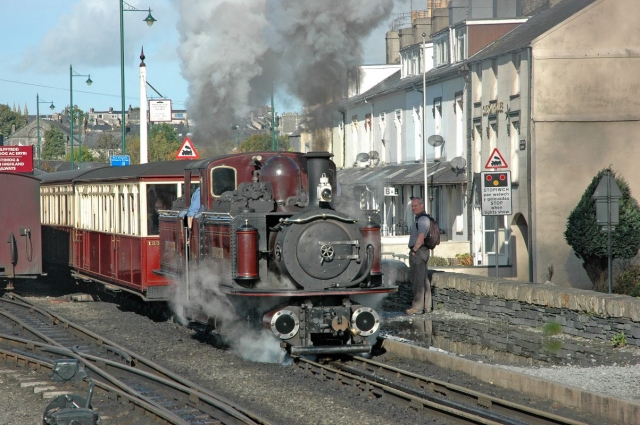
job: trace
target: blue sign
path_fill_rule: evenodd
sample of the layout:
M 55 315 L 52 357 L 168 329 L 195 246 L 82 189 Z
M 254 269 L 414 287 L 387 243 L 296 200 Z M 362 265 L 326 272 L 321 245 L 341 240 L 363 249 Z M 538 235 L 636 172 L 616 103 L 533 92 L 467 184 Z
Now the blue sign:
M 128 155 L 112 155 L 110 158 L 110 165 L 113 166 L 126 166 L 130 165 L 130 156 Z

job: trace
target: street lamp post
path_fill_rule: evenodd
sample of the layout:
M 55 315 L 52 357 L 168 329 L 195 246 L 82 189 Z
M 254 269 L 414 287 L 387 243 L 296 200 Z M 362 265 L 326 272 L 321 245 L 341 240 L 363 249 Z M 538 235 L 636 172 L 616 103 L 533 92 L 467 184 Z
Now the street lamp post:
M 52 111 L 55 107 L 53 103 L 53 102 L 44 101 L 40 101 L 39 98 L 39 94 L 37 94 L 37 150 L 38 164 L 38 168 L 40 168 L 41 162 L 41 151 L 40 153 L 41 145 L 40 122 L 39 106 L 41 103 L 44 104 L 50 104 L 50 108 Z
M 121 114 L 121 135 L 122 139 L 121 144 L 121 154 L 125 155 L 126 144 L 125 140 L 126 134 L 125 113 L 125 88 L 124 53 L 124 11 L 143 12 L 147 11 L 138 9 L 122 0 L 120 0 L 120 40 L 121 62 L 121 105 L 122 109 Z M 151 10 L 149 7 L 148 11 L 148 15 L 143 21 L 147 23 L 148 26 L 152 26 L 155 21 L 156 21 L 151 14 Z M 126 4 L 127 9 L 124 8 Z
M 422 56 L 423 60 L 422 63 L 423 85 L 423 99 L 422 122 L 422 143 L 423 147 L 424 175 L 424 198 L 425 212 L 429 213 L 428 190 L 428 170 L 427 155 L 426 132 L 426 53 L 425 49 L 426 39 L 426 33 L 422 32 L 422 36 L 423 40 L 422 45 Z
M 92 81 L 89 74 L 85 75 L 84 74 L 80 74 L 74 71 L 70 64 L 70 107 L 69 112 L 70 128 L 71 150 L 71 169 L 74 169 L 74 115 L 73 92 L 73 77 L 88 77 L 86 83 L 89 87 L 92 83 Z

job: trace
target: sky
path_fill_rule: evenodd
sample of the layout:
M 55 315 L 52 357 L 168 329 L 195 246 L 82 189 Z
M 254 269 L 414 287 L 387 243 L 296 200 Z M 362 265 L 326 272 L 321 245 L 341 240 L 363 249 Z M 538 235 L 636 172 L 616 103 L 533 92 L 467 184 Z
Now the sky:
M 124 11 L 125 92 L 126 107 L 140 105 L 138 77 L 141 49 L 144 48 L 148 81 L 159 93 L 148 87 L 148 97 L 172 99 L 173 109 L 217 109 L 221 103 L 239 103 L 232 113 L 245 113 L 247 104 L 270 101 L 265 90 L 255 90 L 254 83 L 266 84 L 262 77 L 276 74 L 276 112 L 297 111 L 323 87 L 322 75 L 329 77 L 335 67 L 331 60 L 338 50 L 359 58 L 360 64 L 382 64 L 385 60 L 385 34 L 396 13 L 409 11 L 414 2 L 395 0 L 301 0 L 291 3 L 285 0 L 131 0 L 127 3 L 143 11 Z M 30 114 L 36 114 L 36 96 L 40 95 L 40 115 L 50 113 L 48 101 L 53 103 L 57 112 L 70 105 L 70 85 L 73 84 L 73 103 L 83 110 L 121 110 L 119 0 L 0 0 L 0 26 L 5 37 L 0 53 L 0 104 L 28 109 Z M 144 21 L 150 7 L 156 22 L 149 28 Z M 93 82 L 90 87 L 85 84 L 88 74 Z

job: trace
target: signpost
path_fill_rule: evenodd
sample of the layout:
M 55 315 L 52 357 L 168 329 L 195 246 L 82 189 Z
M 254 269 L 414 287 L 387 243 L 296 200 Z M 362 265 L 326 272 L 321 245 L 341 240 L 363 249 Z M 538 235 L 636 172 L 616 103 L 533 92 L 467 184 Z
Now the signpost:
M 608 285 L 609 293 L 612 294 L 612 261 L 611 238 L 611 233 L 615 230 L 615 226 L 619 224 L 619 201 L 623 196 L 609 168 L 602 177 L 592 197 L 596 203 L 596 216 L 597 224 L 603 226 L 602 230 L 608 232 L 608 245 L 607 249 L 608 257 Z
M 172 105 L 171 100 L 167 99 L 161 100 L 149 100 L 149 122 L 172 122 Z
M 494 243 L 495 255 L 496 277 L 499 277 L 499 265 L 498 224 L 499 216 L 512 215 L 511 178 L 510 170 L 498 171 L 496 169 L 507 169 L 508 165 L 497 148 L 494 148 L 484 168 L 493 168 L 495 171 L 486 171 L 481 173 L 482 211 L 482 216 L 495 216 Z
M 511 183 L 510 171 L 503 171 L 499 172 L 481 172 L 482 182 L 481 188 L 482 190 L 482 216 L 501 215 L 508 215 L 512 214 Z
M 193 144 L 187 135 L 184 140 L 182 145 L 178 151 L 176 158 L 179 159 L 198 159 L 199 156 Z
M 384 196 L 398 196 L 399 194 L 399 189 L 394 187 L 384 187 Z
M 130 156 L 128 155 L 112 155 L 110 158 L 110 165 L 113 166 L 126 166 L 130 165 Z
M 0 171 L 6 172 L 27 173 L 33 173 L 34 169 L 33 156 L 34 158 L 34 147 L 31 145 L 27 146 L 0 146 Z

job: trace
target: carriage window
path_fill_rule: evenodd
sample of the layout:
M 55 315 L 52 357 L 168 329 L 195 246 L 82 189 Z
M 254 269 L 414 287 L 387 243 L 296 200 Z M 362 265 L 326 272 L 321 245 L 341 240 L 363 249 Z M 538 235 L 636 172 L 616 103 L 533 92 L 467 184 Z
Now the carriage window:
M 159 235 L 159 210 L 172 210 L 172 205 L 178 196 L 178 186 L 175 184 L 151 184 L 147 185 L 147 210 L 146 214 L 147 220 L 147 235 Z
M 223 193 L 229 191 L 235 190 L 237 182 L 236 177 L 236 170 L 230 167 L 226 167 L 217 167 L 212 169 L 211 174 L 211 188 L 213 196 L 219 196 Z

